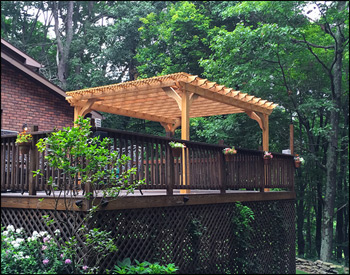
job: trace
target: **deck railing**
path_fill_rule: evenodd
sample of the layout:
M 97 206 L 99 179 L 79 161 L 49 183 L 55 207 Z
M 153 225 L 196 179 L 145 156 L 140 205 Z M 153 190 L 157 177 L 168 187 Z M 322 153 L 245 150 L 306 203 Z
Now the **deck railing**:
M 242 189 L 262 191 L 266 188 L 281 188 L 294 190 L 294 161 L 291 155 L 273 153 L 274 157 L 269 165 L 263 165 L 263 152 L 259 151 L 236 148 L 238 152 L 231 161 L 225 161 L 222 151 L 226 146 L 222 145 L 214 145 L 198 142 L 180 140 L 135 133 L 118 130 L 102 128 L 96 128 L 93 133 L 102 137 L 107 136 L 111 138 L 113 142 L 111 149 L 132 158 L 122 167 L 118 167 L 118 174 L 132 167 L 137 167 L 137 172 L 133 179 L 145 179 L 146 183 L 141 189 L 166 189 L 168 194 L 172 194 L 174 189 L 188 189 L 219 190 L 224 193 L 228 190 L 235 190 Z M 8 190 L 26 192 L 33 194 L 37 191 L 50 191 L 47 181 L 51 175 L 55 183 L 60 190 L 82 190 L 78 175 L 73 179 L 66 177 L 60 170 L 49 167 L 45 159 L 46 152 L 40 153 L 34 145 L 39 139 L 45 137 L 50 132 L 33 132 L 33 143 L 29 154 L 21 155 L 15 143 L 16 135 L 1 136 L 1 191 Z M 169 144 L 171 140 L 185 143 L 186 147 L 179 158 L 173 158 Z M 34 178 L 31 171 L 40 169 L 43 175 Z

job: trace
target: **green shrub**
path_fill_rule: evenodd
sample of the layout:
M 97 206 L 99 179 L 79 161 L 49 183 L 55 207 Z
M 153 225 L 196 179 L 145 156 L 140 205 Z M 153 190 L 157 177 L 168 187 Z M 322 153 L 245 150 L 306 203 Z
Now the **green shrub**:
M 169 264 L 165 266 L 155 263 L 153 264 L 146 261 L 140 263 L 139 261 L 135 260 L 136 265 L 131 265 L 131 261 L 130 258 L 125 258 L 122 262 L 118 261 L 116 266 L 114 268 L 113 273 L 120 274 L 175 274 L 178 269 L 179 268 L 176 268 L 174 264 Z

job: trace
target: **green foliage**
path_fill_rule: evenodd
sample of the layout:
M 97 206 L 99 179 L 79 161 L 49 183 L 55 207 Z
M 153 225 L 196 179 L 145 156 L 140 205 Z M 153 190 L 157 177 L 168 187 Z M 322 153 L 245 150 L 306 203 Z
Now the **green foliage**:
M 173 142 L 169 142 L 170 147 L 173 148 L 185 148 L 186 147 L 185 144 L 177 142 L 171 141 Z
M 235 234 L 238 235 L 242 236 L 242 234 L 245 234 L 252 230 L 250 224 L 254 219 L 254 212 L 247 206 L 242 205 L 239 201 L 235 204 L 238 214 L 233 217 L 232 222 L 234 223 L 236 231 Z
M 56 132 L 53 132 L 47 137 L 38 141 L 37 146 L 40 152 L 47 150 L 47 154 L 45 157 L 51 167 L 62 169 L 64 174 L 73 179 L 80 174 L 82 185 L 90 184 L 95 192 L 102 190 L 104 198 L 105 196 L 114 198 L 118 196 L 121 189 L 125 189 L 132 193 L 134 189 L 144 183 L 144 180 L 131 182 L 131 176 L 136 174 L 136 168 L 133 167 L 119 174 L 116 173 L 118 167 L 127 163 L 131 159 L 124 155 L 119 155 L 117 151 L 110 151 L 107 146 L 113 142 L 109 138 L 105 138 L 101 141 L 98 137 L 91 137 L 90 124 L 90 119 L 84 119 L 81 117 L 75 122 L 79 127 L 68 127 Z M 52 182 L 53 191 L 59 188 Z M 86 198 L 90 199 L 92 194 L 86 194 Z M 40 173 L 39 169 L 36 174 Z M 105 168 L 110 167 L 110 169 Z
M 131 262 L 130 258 L 125 258 L 122 262 L 118 261 L 117 264 L 114 269 L 114 273 L 119 274 L 175 274 L 178 269 L 176 268 L 174 264 L 169 264 L 165 266 L 164 265 L 160 265 L 157 263 L 153 263 L 153 264 L 146 261 L 142 262 L 135 260 L 136 265 L 132 265 Z
M 234 240 L 230 241 L 235 244 L 234 248 L 232 250 L 230 257 L 232 260 L 232 266 L 234 266 L 234 270 L 231 270 L 231 273 L 245 274 L 254 273 L 251 268 L 253 268 L 251 263 L 247 262 L 245 255 L 248 249 L 252 247 L 253 245 L 250 240 L 250 237 L 254 229 L 251 227 L 251 223 L 254 219 L 254 212 L 247 206 L 242 205 L 240 202 L 236 202 L 235 206 L 235 210 L 232 217 L 230 231 L 231 229 L 231 238 Z
M 88 209 L 88 213 L 84 218 L 82 223 L 77 222 L 76 215 L 72 204 L 65 203 L 66 209 L 73 222 L 63 219 L 58 215 L 51 217 L 47 215 L 43 217 L 48 226 L 53 225 L 57 222 L 68 223 L 69 232 L 67 232 L 69 239 L 66 243 L 67 253 L 72 260 L 73 271 L 87 259 L 94 259 L 94 266 L 88 268 L 92 271 L 99 272 L 99 262 L 109 254 L 116 251 L 115 239 L 110 236 L 111 232 L 102 231 L 98 228 L 88 229 L 84 224 L 89 223 L 93 217 L 106 200 L 111 200 L 116 199 L 122 189 L 127 191 L 127 193 L 133 193 L 135 188 L 146 182 L 143 180 L 132 180 L 132 176 L 136 173 L 136 168 L 132 167 L 120 173 L 118 167 L 122 165 L 126 165 L 130 158 L 115 151 L 110 150 L 108 146 L 112 143 L 108 137 L 101 140 L 97 137 L 92 137 L 90 119 L 84 119 L 80 117 L 75 122 L 78 127 L 68 127 L 52 133 L 47 137 L 38 141 L 37 146 L 40 152 L 48 151 L 45 157 L 49 166 L 54 168 L 61 169 L 64 174 L 73 181 L 78 176 L 80 176 L 82 186 L 90 185 L 90 191 L 85 194 L 87 201 L 91 200 L 91 208 Z M 48 183 L 53 192 L 56 200 L 62 197 L 61 191 L 58 196 L 55 193 L 59 188 L 50 176 Z M 84 256 L 77 259 L 75 254 L 79 251 Z M 39 169 L 34 175 L 43 175 Z M 78 239 L 82 239 L 82 243 L 78 243 Z M 99 201 L 95 202 L 97 197 L 99 197 Z M 63 199 L 67 199 L 65 194 Z
M 164 11 L 157 13 L 151 13 L 146 17 L 141 19 L 143 25 L 138 29 L 141 33 L 141 41 L 140 45 L 137 49 L 136 59 L 141 65 L 137 67 L 141 78 L 167 74 L 183 71 L 194 74 L 199 74 L 203 71 L 198 67 L 198 60 L 204 56 L 208 51 L 209 42 L 207 33 L 210 26 L 210 19 L 206 16 L 202 14 L 194 4 L 190 2 L 182 1 L 171 5 Z

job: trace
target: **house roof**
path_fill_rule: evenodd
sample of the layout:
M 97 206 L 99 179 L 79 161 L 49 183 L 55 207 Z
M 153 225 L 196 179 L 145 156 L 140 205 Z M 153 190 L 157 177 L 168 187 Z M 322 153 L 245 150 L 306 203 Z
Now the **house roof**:
M 175 123 L 181 117 L 182 99 L 185 91 L 190 94 L 189 102 L 191 106 L 189 109 L 189 117 L 198 117 L 246 112 L 250 117 L 253 112 L 261 114 L 269 115 L 277 105 L 272 102 L 229 88 L 199 77 L 182 72 L 172 74 L 110 85 L 67 92 L 68 97 L 65 99 L 70 102 L 72 106 L 83 106 L 88 104 L 91 109 L 127 116 L 156 121 L 167 123 Z
M 17 56 L 22 58 L 24 62 L 23 63 L 30 66 L 37 68 L 45 67 L 43 65 L 32 58 L 14 46 L 2 38 L 1 39 L 1 51 L 7 52 L 11 51 L 10 55 L 11 54 L 14 58 L 17 54 Z
M 40 63 L 36 61 L 3 39 L 1 39 L 1 59 L 6 61 L 18 69 L 31 78 L 37 81 L 42 84 L 46 87 L 51 91 L 65 98 L 67 97 L 67 94 L 60 88 L 54 84 L 49 81 L 38 73 L 33 71 L 33 67 L 37 68 L 44 67 Z M 102 118 L 102 115 L 97 112 L 93 112 L 93 117 Z

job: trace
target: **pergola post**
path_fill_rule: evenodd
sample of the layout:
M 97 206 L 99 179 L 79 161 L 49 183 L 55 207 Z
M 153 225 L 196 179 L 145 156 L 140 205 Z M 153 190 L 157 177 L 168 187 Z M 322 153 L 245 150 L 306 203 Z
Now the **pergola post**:
M 263 142 L 263 150 L 265 151 L 269 151 L 269 125 L 268 116 L 267 114 L 263 114 L 263 134 L 262 138 Z
M 185 140 L 189 140 L 189 135 L 190 131 L 189 126 L 189 118 L 190 104 L 190 100 L 189 93 L 185 90 L 183 90 L 182 98 L 181 111 L 182 115 L 181 116 L 181 139 Z M 188 148 L 184 148 L 182 151 L 182 163 L 183 171 L 182 175 L 183 181 L 183 185 L 189 185 L 189 172 L 190 174 L 189 167 L 189 153 Z M 190 189 L 182 189 L 181 188 L 180 193 L 190 193 Z M 188 175 L 188 177 L 185 176 Z

